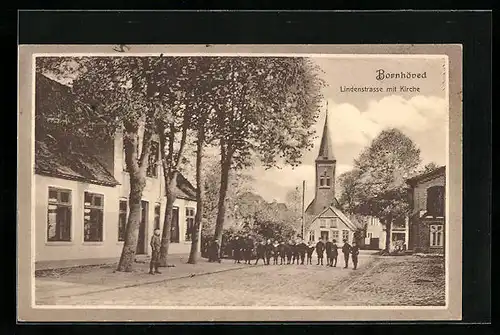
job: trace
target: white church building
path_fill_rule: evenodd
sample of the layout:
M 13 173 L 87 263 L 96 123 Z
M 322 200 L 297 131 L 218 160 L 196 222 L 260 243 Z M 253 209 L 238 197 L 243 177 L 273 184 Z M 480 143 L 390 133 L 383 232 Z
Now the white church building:
M 354 233 L 357 227 L 356 222 L 343 213 L 335 196 L 335 183 L 336 161 L 333 151 L 333 147 L 329 132 L 328 121 L 328 115 L 326 115 L 324 127 L 318 155 L 315 161 L 315 197 L 305 210 L 307 230 L 304 237 L 307 241 L 316 242 L 322 238 L 336 241 L 341 244 L 344 239 L 351 243 L 354 237 Z

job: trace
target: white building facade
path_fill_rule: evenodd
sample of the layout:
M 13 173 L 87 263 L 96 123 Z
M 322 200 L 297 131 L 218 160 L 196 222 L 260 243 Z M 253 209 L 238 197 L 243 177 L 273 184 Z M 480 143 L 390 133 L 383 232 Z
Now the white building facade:
M 52 136 L 38 137 L 35 144 L 34 199 L 35 262 L 85 259 L 116 258 L 120 257 L 124 242 L 125 230 L 128 215 L 129 177 L 125 167 L 122 135 L 119 130 L 114 137 L 101 146 L 102 150 L 94 155 L 66 148 L 65 138 L 56 139 Z M 164 180 L 161 169 L 157 161 L 159 155 L 157 142 L 153 142 L 152 151 L 153 158 L 148 169 L 146 186 L 143 192 L 137 255 L 147 255 L 151 253 L 150 240 L 156 226 L 162 230 L 166 204 Z M 196 206 L 195 195 L 197 190 L 179 173 L 177 180 L 177 199 L 174 204 L 174 214 L 169 254 L 190 253 Z M 44 89 L 57 90 L 66 94 L 65 86 L 42 77 L 37 83 L 37 94 L 44 94 Z M 196 248 L 200 252 L 200 242 Z

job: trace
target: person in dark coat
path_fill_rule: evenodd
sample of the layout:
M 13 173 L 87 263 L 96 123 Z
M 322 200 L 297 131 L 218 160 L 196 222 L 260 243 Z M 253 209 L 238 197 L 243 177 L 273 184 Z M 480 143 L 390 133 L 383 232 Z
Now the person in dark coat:
M 219 256 L 220 248 L 219 244 L 217 240 L 213 240 L 211 244 L 209 258 L 209 262 L 217 262 L 221 263 L 220 257 Z
M 304 265 L 305 257 L 307 249 L 307 246 L 303 240 L 300 240 L 297 246 L 298 251 L 300 258 L 300 264 L 303 265 Z
M 265 251 L 266 247 L 264 241 L 260 241 L 262 242 L 258 242 L 255 249 L 256 249 L 256 261 L 254 265 L 257 265 L 259 260 L 262 259 L 265 265 L 266 264 L 265 253 Z
M 160 274 L 162 273 L 158 270 L 159 266 L 160 252 L 161 244 L 160 233 L 160 229 L 158 228 L 156 229 L 155 230 L 150 243 L 152 250 L 152 252 L 150 264 L 150 269 L 149 274 Z
M 265 264 L 268 265 L 270 264 L 270 261 L 272 256 L 273 250 L 273 246 L 270 239 L 268 239 L 265 245 Z
M 292 246 L 291 244 L 292 252 L 292 264 L 299 264 L 299 258 L 298 245 L 296 241 L 292 241 Z
M 280 256 L 279 255 L 279 245 L 277 241 L 276 240 L 273 244 L 273 263 L 274 265 L 278 265 L 278 260 Z
M 237 236 L 236 236 L 232 243 L 232 247 L 233 251 L 234 262 L 239 264 L 241 259 L 241 252 L 242 247 L 240 238 Z
M 207 242 L 208 262 L 214 262 L 214 251 L 213 253 L 214 246 L 214 242 L 213 240 L 209 242 Z
M 338 247 L 334 238 L 332 241 L 332 251 L 331 256 L 332 266 L 335 267 L 336 267 L 337 263 L 338 251 Z
M 291 262 L 293 255 L 293 242 L 290 240 L 285 246 L 285 251 L 288 265 L 292 263 Z
M 278 252 L 280 259 L 280 265 L 286 264 L 286 246 L 284 242 L 282 241 L 281 241 L 278 247 Z
M 327 237 L 325 245 L 325 249 L 327 260 L 327 266 L 332 266 L 332 248 L 333 246 L 332 241 L 331 243 Z
M 310 241 L 307 246 L 307 259 L 306 263 L 308 264 L 312 264 L 312 255 L 314 251 L 315 248 L 311 241 Z
M 325 244 L 323 241 L 323 239 L 320 239 L 316 245 L 316 251 L 318 258 L 317 265 L 323 265 L 323 259 L 325 248 Z
M 358 247 L 356 242 L 354 241 L 353 241 L 351 249 L 351 254 L 353 265 L 353 269 L 356 270 L 357 268 L 358 263 L 359 247 Z
M 344 268 L 348 268 L 349 256 L 352 247 L 351 246 L 347 241 L 347 239 L 345 239 L 343 240 L 344 244 L 342 248 L 342 252 L 344 255 Z
M 252 238 L 248 236 L 245 241 L 245 252 L 244 250 L 245 262 L 246 264 L 250 264 L 252 259 L 254 248 L 254 242 Z

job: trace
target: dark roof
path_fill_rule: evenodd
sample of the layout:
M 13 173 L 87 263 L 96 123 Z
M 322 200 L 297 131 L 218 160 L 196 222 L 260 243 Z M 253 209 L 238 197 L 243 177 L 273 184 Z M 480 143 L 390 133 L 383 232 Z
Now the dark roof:
M 446 167 L 447 166 L 441 166 L 431 171 L 417 175 L 407 179 L 406 182 L 410 185 L 414 185 L 422 181 L 432 179 L 442 175 L 445 175 Z
M 306 208 L 305 213 L 311 215 L 316 215 L 324 210 L 324 208 L 319 209 L 316 209 L 316 213 L 312 211 L 314 211 L 314 209 L 316 198 L 314 198 L 309 204 Z M 340 204 L 336 197 L 334 197 L 334 203 L 330 204 L 333 206 L 337 208 L 340 208 Z
M 56 134 L 44 128 L 44 115 L 50 115 L 54 110 L 58 110 L 62 112 L 69 113 L 75 108 L 76 104 L 71 92 L 71 88 L 47 77 L 41 74 L 36 74 L 36 107 L 35 130 L 36 134 L 35 143 L 35 173 L 59 178 L 72 180 L 107 186 L 115 186 L 119 184 L 113 176 L 99 160 L 92 154 L 74 146 L 67 145 L 69 142 L 73 142 L 73 135 L 69 133 Z
M 176 187 L 176 194 L 177 198 L 185 199 L 187 200 L 196 201 L 196 188 L 180 173 L 177 174 Z
M 322 137 L 320 144 L 320 148 L 319 148 L 317 160 L 335 160 L 335 157 L 333 153 L 333 147 L 328 125 L 328 112 L 327 112 L 324 125 Z
M 71 150 L 66 150 L 59 148 L 56 141 L 45 141 L 37 140 L 35 143 L 35 173 L 48 176 L 78 181 L 107 186 L 115 186 L 119 184 L 109 171 L 103 165 L 98 159 L 91 155 L 82 152 Z

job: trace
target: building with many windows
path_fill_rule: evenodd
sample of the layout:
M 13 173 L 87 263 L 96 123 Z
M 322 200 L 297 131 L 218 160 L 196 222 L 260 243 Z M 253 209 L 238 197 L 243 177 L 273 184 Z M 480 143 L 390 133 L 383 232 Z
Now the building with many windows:
M 315 242 L 322 238 L 331 240 L 334 239 L 340 243 L 345 239 L 352 243 L 355 232 L 357 228 L 356 221 L 343 213 L 335 196 L 335 176 L 336 162 L 330 137 L 328 125 L 328 115 L 326 115 L 324 127 L 321 141 L 318 156 L 315 162 L 316 168 L 315 197 L 308 206 L 305 212 L 307 220 L 308 231 L 306 231 L 305 236 L 308 241 Z
M 443 166 L 431 171 L 408 179 L 407 182 L 410 187 L 410 194 L 411 214 L 409 219 L 410 225 L 409 248 L 416 252 L 421 252 L 444 253 L 445 244 L 446 212 L 445 210 L 446 198 L 445 190 L 446 186 L 446 167 Z
M 129 178 L 124 161 L 123 139 L 120 131 L 116 132 L 115 136 L 107 140 L 96 140 L 92 144 L 75 140 L 70 134 L 51 134 L 39 130 L 39 120 L 45 109 L 71 106 L 72 101 L 70 88 L 42 75 L 36 75 L 36 106 L 34 184 L 35 199 L 34 218 L 36 261 L 44 261 L 119 257 L 123 246 L 128 212 Z M 137 250 L 137 254 L 150 254 L 149 241 L 156 227 L 162 228 L 166 202 L 164 182 L 162 171 L 158 163 L 159 151 L 158 140 L 154 139 L 151 150 L 151 158 L 147 171 L 146 185 L 143 193 Z M 170 253 L 186 253 L 190 252 L 196 207 L 195 188 L 182 174 L 178 174 L 176 186 L 177 199 L 174 204 L 174 219 L 172 223 Z

